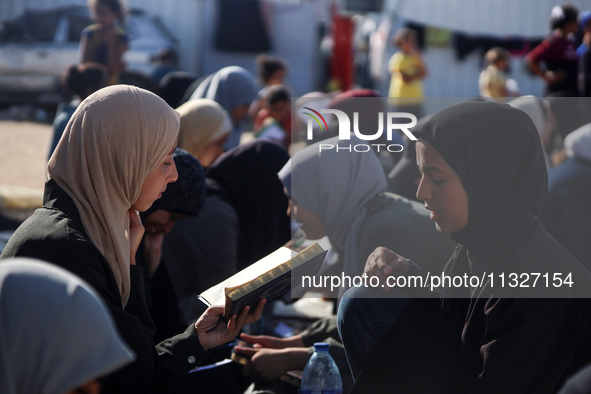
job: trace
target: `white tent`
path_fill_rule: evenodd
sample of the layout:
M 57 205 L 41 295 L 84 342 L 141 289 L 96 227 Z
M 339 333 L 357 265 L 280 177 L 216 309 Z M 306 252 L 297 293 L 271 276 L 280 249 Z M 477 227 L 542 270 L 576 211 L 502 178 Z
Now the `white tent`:
M 437 27 L 444 28 L 476 34 L 491 34 L 505 36 L 515 35 L 525 37 L 536 37 L 543 36 L 549 33 L 549 21 L 552 8 L 557 5 L 565 3 L 570 3 L 578 7 L 580 11 L 591 10 L 591 0 L 391 0 L 386 2 L 386 9 L 404 18 Z

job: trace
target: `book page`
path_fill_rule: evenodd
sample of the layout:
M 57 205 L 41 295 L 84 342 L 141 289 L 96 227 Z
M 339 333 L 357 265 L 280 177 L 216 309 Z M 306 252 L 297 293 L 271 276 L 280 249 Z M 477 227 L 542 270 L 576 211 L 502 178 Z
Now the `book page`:
M 255 279 L 238 286 L 228 287 L 225 288 L 225 293 L 233 300 L 237 299 L 266 284 L 285 274 L 316 257 L 324 254 L 325 251 L 317 244 L 313 244 L 304 250 L 300 252 L 284 264 L 280 264 L 264 273 Z
M 229 287 L 233 287 L 241 285 L 252 280 L 274 268 L 288 261 L 292 258 L 292 251 L 288 248 L 282 247 L 274 252 L 225 280 L 210 288 L 201 294 L 201 297 L 206 299 L 211 305 L 225 305 L 225 295 L 224 288 Z
M 226 299 L 224 315 L 228 319 L 233 313 L 239 313 L 244 307 L 249 306 L 254 309 L 261 298 L 271 300 L 283 294 L 290 289 L 292 282 L 292 276 L 296 274 L 296 277 L 306 271 L 311 271 L 315 274 L 322 263 L 327 252 L 322 249 L 317 243 L 296 254 L 291 260 L 290 260 L 264 273 L 253 280 L 247 282 L 242 285 L 233 287 L 225 288 Z

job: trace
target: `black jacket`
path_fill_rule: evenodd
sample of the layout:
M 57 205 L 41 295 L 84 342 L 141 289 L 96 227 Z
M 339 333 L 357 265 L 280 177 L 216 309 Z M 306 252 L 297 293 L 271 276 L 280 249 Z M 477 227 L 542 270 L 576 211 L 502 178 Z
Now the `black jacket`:
M 1 259 L 19 256 L 35 258 L 55 264 L 74 273 L 93 286 L 108 307 L 122 337 L 136 355 L 136 361 L 107 377 L 103 383 L 103 392 L 131 393 L 166 392 L 172 390 L 177 383 L 205 357 L 205 352 L 200 344 L 194 326 L 190 326 L 182 333 L 155 345 L 153 341 L 154 326 L 146 305 L 143 276 L 140 267 L 131 265 L 131 293 L 126 307 L 122 309 L 122 302 L 117 283 L 108 263 L 96 246 L 92 243 L 84 230 L 80 216 L 73 201 L 52 179 L 45 184 L 44 207 L 39 209 L 16 230 L 0 256 Z M 87 339 L 92 340 L 92 335 L 90 331 Z
M 488 280 L 478 289 L 448 288 L 443 299 L 412 299 L 360 374 L 352 393 L 555 393 L 568 377 L 591 362 L 591 304 L 588 291 L 591 281 L 588 272 L 538 224 L 527 241 L 513 250 L 505 259 L 512 265 L 489 267 L 487 272 L 494 273 L 495 284 Z M 504 273 L 508 279 L 511 273 L 548 273 L 548 287 L 543 276 L 534 287 L 532 274 L 528 283 L 520 275 L 518 285 L 501 284 L 499 274 Z M 469 261 L 465 259 L 454 262 L 453 257 L 445 270 L 445 274 L 454 277 L 481 274 L 470 270 Z M 554 286 L 555 271 L 564 279 L 570 272 L 573 285 Z M 485 257 L 478 262 L 485 263 L 489 260 Z

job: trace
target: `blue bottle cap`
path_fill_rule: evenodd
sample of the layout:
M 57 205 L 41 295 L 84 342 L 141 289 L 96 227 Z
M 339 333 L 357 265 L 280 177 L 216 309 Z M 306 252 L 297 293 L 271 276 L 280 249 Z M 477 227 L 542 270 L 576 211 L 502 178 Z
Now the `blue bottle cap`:
M 318 343 L 314 343 L 314 350 L 317 351 L 327 351 L 328 353 L 329 348 L 329 344 L 324 342 L 316 342 Z

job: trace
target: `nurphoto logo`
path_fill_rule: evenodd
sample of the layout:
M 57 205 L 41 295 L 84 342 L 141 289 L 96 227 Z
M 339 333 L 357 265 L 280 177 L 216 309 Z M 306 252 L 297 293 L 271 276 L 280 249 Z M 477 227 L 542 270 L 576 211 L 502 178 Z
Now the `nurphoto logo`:
M 322 114 L 332 114 L 336 116 L 338 125 L 338 132 L 339 140 L 351 140 L 351 132 L 361 140 L 368 141 L 374 141 L 382 137 L 384 130 L 384 117 L 386 120 L 386 136 L 388 141 L 392 140 L 394 130 L 400 130 L 411 140 L 415 141 L 418 139 L 408 130 L 417 124 L 417 120 L 416 116 L 410 113 L 402 112 L 388 112 L 385 118 L 382 112 L 378 112 L 378 130 L 373 134 L 362 134 L 359 128 L 359 112 L 353 112 L 353 128 L 351 128 L 351 121 L 349 117 L 345 112 L 334 109 L 322 109 L 318 111 L 308 107 L 302 107 L 311 112 L 303 112 L 310 117 L 307 124 L 307 140 L 313 141 L 314 126 L 313 119 L 319 126 L 321 131 L 328 130 L 328 125 Z M 403 151 L 403 146 L 399 144 L 395 144 L 373 143 L 374 144 L 360 144 L 345 146 L 336 146 L 332 144 L 319 144 L 319 151 L 332 149 L 348 151 L 363 152 L 370 151 L 372 146 L 379 152 L 382 148 L 394 153 Z M 402 119 L 406 119 L 410 122 L 402 123 L 398 123 Z

